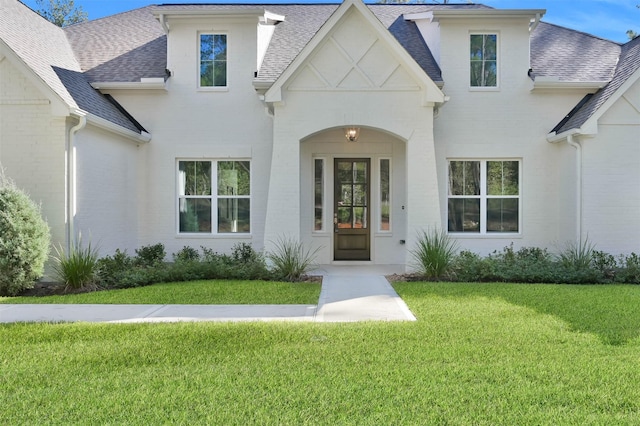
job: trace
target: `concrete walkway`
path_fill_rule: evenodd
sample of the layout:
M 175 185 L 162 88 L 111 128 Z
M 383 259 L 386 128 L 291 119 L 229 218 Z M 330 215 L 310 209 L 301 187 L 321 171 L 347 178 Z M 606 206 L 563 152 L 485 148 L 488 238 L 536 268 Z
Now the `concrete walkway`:
M 26 304 L 0 305 L 0 323 L 21 322 L 73 322 L 77 321 L 92 322 L 131 323 L 148 322 L 213 321 L 298 321 L 321 322 L 388 321 L 412 321 L 416 320 L 402 299 L 398 296 L 384 276 L 399 271 L 399 268 L 368 266 L 331 266 L 320 266 L 311 274 L 323 276 L 323 283 L 318 305 L 93 305 L 71 304 Z

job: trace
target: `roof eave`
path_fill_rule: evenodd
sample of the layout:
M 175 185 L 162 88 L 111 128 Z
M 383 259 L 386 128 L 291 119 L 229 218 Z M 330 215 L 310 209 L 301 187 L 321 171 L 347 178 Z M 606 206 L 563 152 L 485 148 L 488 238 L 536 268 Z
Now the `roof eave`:
M 491 19 L 536 18 L 538 19 L 546 13 L 546 9 L 435 9 L 433 12 L 433 17 L 434 21 L 438 21 L 442 19 L 476 19 L 480 18 L 485 19 L 489 18 Z
M 562 81 L 556 78 L 540 77 L 535 77 L 533 89 L 536 90 L 552 89 L 553 90 L 562 89 L 585 90 L 598 90 L 606 86 L 610 81 Z

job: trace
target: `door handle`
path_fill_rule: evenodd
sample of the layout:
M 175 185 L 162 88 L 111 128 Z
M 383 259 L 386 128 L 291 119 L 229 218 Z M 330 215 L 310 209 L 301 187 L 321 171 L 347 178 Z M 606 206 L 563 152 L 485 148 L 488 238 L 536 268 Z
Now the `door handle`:
M 334 213 L 334 221 L 333 219 L 334 227 L 334 232 L 337 233 L 338 231 L 338 220 L 337 213 Z

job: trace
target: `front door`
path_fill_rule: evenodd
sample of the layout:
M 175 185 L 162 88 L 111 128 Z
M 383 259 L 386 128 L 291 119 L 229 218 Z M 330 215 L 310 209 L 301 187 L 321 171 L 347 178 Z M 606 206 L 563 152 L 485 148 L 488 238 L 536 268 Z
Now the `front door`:
M 369 207 L 370 193 L 370 159 L 335 159 L 334 168 L 334 260 L 370 260 L 370 211 Z

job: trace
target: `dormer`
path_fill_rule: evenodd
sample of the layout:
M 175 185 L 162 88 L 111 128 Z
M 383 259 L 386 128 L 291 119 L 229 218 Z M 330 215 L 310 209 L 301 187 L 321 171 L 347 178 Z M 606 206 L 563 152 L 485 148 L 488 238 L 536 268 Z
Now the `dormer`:
M 164 5 L 153 8 L 154 15 L 161 25 L 167 35 L 167 67 L 173 75 L 174 84 L 195 86 L 198 91 L 227 91 L 240 80 L 250 83 L 262 63 L 276 25 L 285 20 L 284 16 L 272 13 L 259 6 L 247 5 L 240 6 L 184 4 L 186 5 Z
M 500 90 L 503 84 L 526 78 L 530 67 L 529 50 L 529 35 L 546 11 L 541 9 L 519 9 L 463 8 L 438 8 L 431 11 L 405 15 L 403 19 L 415 22 L 421 34 L 442 71 L 443 79 L 448 87 L 464 87 L 472 91 L 478 90 L 491 91 Z

